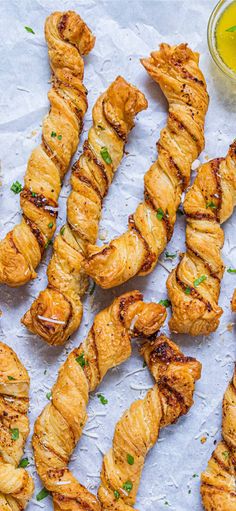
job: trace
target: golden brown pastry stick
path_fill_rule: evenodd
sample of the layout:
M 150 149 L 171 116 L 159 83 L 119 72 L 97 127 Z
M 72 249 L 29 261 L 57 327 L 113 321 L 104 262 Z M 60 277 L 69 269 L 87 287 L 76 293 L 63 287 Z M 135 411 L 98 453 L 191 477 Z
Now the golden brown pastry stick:
M 230 147 L 226 158 L 217 158 L 199 167 L 197 176 L 184 201 L 184 209 L 187 221 L 186 236 L 186 251 L 177 267 L 171 273 L 167 281 L 167 287 L 172 306 L 172 316 L 169 323 L 170 328 L 175 332 L 196 335 L 206 335 L 216 330 L 219 324 L 219 319 L 223 311 L 218 304 L 221 280 L 224 272 L 224 266 L 221 256 L 221 251 L 224 241 L 224 233 L 219 225 L 230 217 L 236 204 L 236 140 Z
M 235 289 L 232 299 L 231 305 L 233 313 L 234 312 L 236 312 L 236 289 Z
M 54 243 L 54 253 L 48 268 L 48 286 L 33 303 L 30 309 L 25 315 L 22 321 L 29 330 L 39 335 L 50 344 L 57 345 L 63 344 L 68 338 L 80 325 L 82 314 L 82 307 L 81 298 L 85 292 L 88 284 L 88 278 L 81 267 L 81 260 L 87 255 L 87 244 L 96 242 L 103 198 L 107 193 L 115 172 L 122 158 L 127 137 L 134 124 L 134 119 L 138 112 L 148 107 L 145 96 L 135 87 L 119 76 L 98 99 L 93 109 L 93 124 L 89 131 L 82 154 L 74 166 L 71 179 L 72 190 L 69 196 L 67 204 L 67 224 L 61 230 Z
M 204 507 L 206 511 L 236 511 L 236 367 L 233 378 L 224 395 L 223 404 L 222 441 L 219 442 L 211 457 L 206 470 L 201 474 L 201 494 Z
M 57 203 L 63 178 L 69 167 L 70 161 L 78 145 L 84 115 L 87 109 L 86 89 L 83 84 L 84 65 L 82 57 L 90 52 L 94 45 L 95 39 L 91 32 L 79 15 L 72 11 L 66 12 L 55 12 L 48 17 L 45 24 L 45 36 L 48 46 L 49 59 L 52 71 L 52 87 L 49 92 L 50 110 L 43 122 L 42 135 L 42 142 L 30 155 L 24 180 L 24 187 L 21 193 L 20 201 L 23 214 L 21 222 L 13 228 L 0 243 L 0 282 L 13 287 L 20 286 L 37 276 L 35 270 L 41 260 L 44 251 L 53 236 L 56 227 Z
M 18 468 L 20 461 L 22 457 L 25 443 L 29 434 L 29 421 L 27 415 L 29 404 L 29 377 L 26 370 L 12 349 L 0 342 L 0 511 L 23 511 L 26 507 L 33 493 L 34 487 L 33 480 L 27 471 L 23 468 Z
M 141 61 L 145 68 L 151 76 L 160 86 L 169 104 L 169 113 L 166 127 L 161 132 L 158 147 L 158 158 L 145 175 L 144 182 L 144 200 L 137 208 L 135 213 L 129 217 L 129 230 L 103 247 L 89 246 L 89 257 L 84 263 L 85 270 L 102 288 L 108 288 L 119 285 L 137 275 L 145 275 L 152 271 L 157 263 L 159 256 L 171 238 L 182 193 L 189 184 L 190 173 L 192 164 L 204 147 L 204 122 L 208 104 L 208 97 L 205 81 L 198 65 L 199 55 L 191 51 L 186 44 L 171 47 L 166 44 L 162 44 L 159 51 L 153 52 L 150 58 Z
M 158 438 L 160 429 L 175 422 L 181 415 L 186 414 L 193 403 L 193 394 L 196 380 L 200 378 L 201 372 L 201 365 L 196 359 L 184 356 L 178 347 L 169 339 L 162 335 L 152 343 L 146 343 L 142 349 L 142 353 L 149 368 L 157 384 L 147 393 L 144 399 L 134 402 L 124 414 L 116 426 L 113 441 L 113 446 L 104 458 L 101 475 L 101 485 L 98 491 L 98 495 L 103 511 L 131 511 L 135 502 L 146 455 L 156 442 Z
M 92 511 L 100 511 L 100 506 L 94 495 L 90 494 L 73 476 L 68 467 L 68 462 L 74 448 L 80 437 L 87 418 L 86 409 L 90 392 L 94 391 L 102 380 L 109 369 L 125 361 L 131 355 L 131 336 L 150 336 L 158 330 L 166 317 L 166 309 L 159 304 L 151 303 L 143 303 L 141 293 L 133 291 L 117 297 L 108 308 L 100 312 L 95 318 L 94 323 L 87 337 L 80 346 L 72 351 L 60 369 L 57 381 L 52 390 L 52 398 L 51 403 L 47 405 L 35 423 L 33 442 L 36 466 L 44 485 L 52 494 L 55 510 Z

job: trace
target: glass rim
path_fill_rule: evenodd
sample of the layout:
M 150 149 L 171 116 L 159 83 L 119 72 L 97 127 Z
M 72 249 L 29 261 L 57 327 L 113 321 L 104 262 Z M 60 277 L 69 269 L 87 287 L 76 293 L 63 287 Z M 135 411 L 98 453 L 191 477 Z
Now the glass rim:
M 226 0 L 219 0 L 219 1 L 215 6 L 210 16 L 208 21 L 207 32 L 208 45 L 210 52 L 211 55 L 215 63 L 221 71 L 233 80 L 236 80 L 236 72 L 233 71 L 230 67 L 226 65 L 220 56 L 214 44 L 215 42 L 215 36 L 214 23 L 221 7 L 222 6 L 228 1 Z M 234 0 L 231 0 L 233 1 L 228 4 L 233 3 Z

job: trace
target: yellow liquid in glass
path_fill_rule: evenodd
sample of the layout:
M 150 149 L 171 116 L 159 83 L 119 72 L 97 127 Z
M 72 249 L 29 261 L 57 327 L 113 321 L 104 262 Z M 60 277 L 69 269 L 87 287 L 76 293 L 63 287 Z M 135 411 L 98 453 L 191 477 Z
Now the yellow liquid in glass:
M 216 47 L 221 58 L 227 66 L 236 72 L 236 5 L 236 1 L 233 1 L 223 12 L 216 26 L 215 33 L 216 43 Z M 229 31 L 227 30 L 232 27 L 235 27 L 235 31 Z

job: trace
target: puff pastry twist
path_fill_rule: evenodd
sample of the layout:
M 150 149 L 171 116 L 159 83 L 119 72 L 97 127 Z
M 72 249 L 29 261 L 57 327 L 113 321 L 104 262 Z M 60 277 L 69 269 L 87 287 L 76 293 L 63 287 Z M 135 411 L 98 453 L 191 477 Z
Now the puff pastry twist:
M 107 193 L 115 172 L 122 158 L 127 137 L 134 124 L 134 119 L 136 114 L 147 107 L 146 97 L 135 87 L 119 76 L 99 98 L 93 109 L 93 125 L 90 129 L 84 147 L 83 152 L 79 159 L 74 165 L 71 180 L 72 190 L 67 203 L 67 223 L 55 240 L 53 256 L 48 268 L 48 286 L 33 303 L 30 309 L 25 315 L 22 321 L 29 330 L 39 335 L 50 344 L 57 345 L 62 345 L 80 324 L 82 315 L 82 307 L 81 298 L 87 289 L 88 279 L 81 267 L 81 261 L 87 254 L 87 244 L 96 242 L 103 198 Z
M 71 158 L 77 147 L 82 126 L 83 117 L 87 109 L 86 90 L 83 83 L 84 66 L 82 56 L 90 52 L 94 45 L 95 39 L 85 23 L 74 11 L 55 12 L 48 17 L 45 24 L 45 36 L 48 46 L 49 59 L 52 71 L 52 87 L 48 95 L 50 103 L 50 111 L 43 121 L 42 136 L 42 142 L 30 155 L 24 180 L 24 187 L 20 197 L 20 201 L 23 214 L 21 222 L 13 228 L 0 243 L 0 282 L 14 287 L 23 285 L 31 279 L 36 277 L 35 270 L 41 259 L 44 251 L 53 236 L 56 227 L 57 207 L 57 202 L 61 187 L 62 180 L 69 167 Z
M 224 511 L 235 511 L 236 507 L 236 369 L 235 367 L 233 379 L 228 386 L 223 399 L 223 411 L 222 434 L 223 439 L 218 444 L 209 461 L 206 471 L 202 473 L 201 480 L 201 492 L 203 504 L 206 511 L 211 511 L 215 510 Z
M 77 481 L 68 468 L 68 462 L 74 448 L 80 437 L 87 418 L 86 409 L 90 392 L 94 391 L 109 369 L 125 361 L 131 355 L 131 336 L 149 336 L 156 332 L 164 321 L 166 316 L 166 310 L 162 305 L 153 303 L 143 303 L 141 293 L 134 291 L 117 297 L 110 306 L 99 313 L 95 318 L 94 323 L 85 341 L 77 348 L 72 351 L 59 371 L 58 379 L 52 390 L 52 398 L 51 403 L 47 405 L 35 423 L 33 445 L 37 470 L 46 488 L 52 493 L 55 510 L 99 511 L 100 507 L 95 496 L 91 494 Z
M 188 48 L 186 44 L 171 47 L 166 44 L 162 44 L 159 51 L 153 52 L 149 58 L 141 60 L 142 64 L 153 78 L 160 86 L 169 104 L 169 112 L 167 125 L 161 132 L 158 144 L 158 158 L 145 175 L 144 182 L 144 201 L 137 208 L 135 213 L 129 217 L 129 230 L 103 247 L 89 246 L 89 258 L 84 263 L 85 270 L 101 287 L 108 288 L 119 285 L 137 275 L 145 275 L 153 270 L 163 249 L 171 238 L 182 193 L 189 183 L 191 164 L 197 157 L 204 147 L 204 122 L 208 104 L 208 96 L 204 78 L 198 66 L 199 56 Z
M 53 256 L 48 267 L 48 286 L 33 303 L 30 309 L 25 315 L 22 321 L 30 331 L 39 335 L 50 344 L 57 345 L 63 344 L 68 338 L 80 325 L 83 309 L 81 299 L 87 288 L 88 278 L 81 267 L 81 261 L 87 254 L 87 244 L 96 242 L 98 231 L 98 225 L 101 215 L 102 201 L 108 190 L 118 166 L 122 158 L 127 137 L 134 124 L 134 119 L 138 112 L 148 107 L 145 96 L 135 87 L 127 82 L 120 75 L 116 79 L 98 99 L 93 109 L 93 124 L 88 133 L 88 138 L 84 144 L 83 152 L 79 159 L 74 165 L 71 180 L 72 189 L 67 202 L 67 223 L 61 230 L 54 243 L 54 249 Z
M 187 221 L 186 236 L 186 251 L 177 267 L 171 273 L 167 281 L 167 287 L 172 306 L 172 316 L 169 323 L 171 330 L 181 333 L 187 333 L 193 335 L 206 335 L 216 330 L 219 324 L 219 319 L 223 311 L 218 304 L 221 280 L 224 272 L 224 266 L 221 256 L 221 251 L 224 241 L 224 233 L 219 225 L 230 217 L 236 204 L 236 140 L 230 147 L 226 158 L 217 158 L 199 167 L 197 176 L 184 201 L 184 209 Z
M 201 377 L 201 364 L 195 359 L 191 357 L 186 357 L 174 343 L 163 334 L 151 342 L 145 343 L 141 352 L 156 382 L 153 388 L 149 390 L 144 399 L 135 401 L 124 414 L 116 426 L 113 441 L 113 446 L 104 458 L 101 474 L 101 485 L 97 493 L 103 510 L 131 511 L 135 502 L 146 455 L 156 442 L 158 438 L 160 429 L 175 422 L 181 415 L 186 414 L 193 403 L 193 394 L 196 380 Z
M 22 457 L 25 443 L 29 433 L 29 421 L 27 415 L 29 404 L 29 377 L 26 370 L 12 349 L 0 342 L 0 507 L 1 511 L 21 511 L 25 509 L 33 493 L 34 487 L 32 478 L 24 468 L 17 468 Z

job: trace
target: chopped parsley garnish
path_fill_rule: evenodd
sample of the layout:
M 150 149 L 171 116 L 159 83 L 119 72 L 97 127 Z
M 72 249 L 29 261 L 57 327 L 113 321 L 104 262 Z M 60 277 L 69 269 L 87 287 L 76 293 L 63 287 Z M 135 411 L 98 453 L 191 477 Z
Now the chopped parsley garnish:
M 171 302 L 167 299 L 163 300 L 160 300 L 159 303 L 160 304 L 167 308 L 168 307 L 171 305 Z
M 229 455 L 229 452 L 228 451 L 224 451 L 223 453 L 222 451 L 222 454 L 225 460 L 228 459 Z
M 191 477 L 196 478 L 198 477 L 198 474 L 194 473 L 196 474 L 192 474 L 194 475 Z
M 147 364 L 145 360 L 143 362 L 143 368 L 147 367 Z
M 54 225 L 53 222 L 50 222 L 48 225 L 49 228 L 51 229 L 53 226 Z
M 18 181 L 17 181 L 13 183 L 10 189 L 16 194 L 19 194 L 22 190 L 23 188 L 20 182 Z
M 47 497 L 49 494 L 48 490 L 46 488 L 42 488 L 38 494 L 36 496 L 36 500 L 39 501 L 40 501 Z
M 232 26 L 225 30 L 228 32 L 235 32 L 236 30 L 236 25 Z
M 115 490 L 114 491 L 114 495 L 116 500 L 118 500 L 120 498 L 120 494 L 119 491 Z
M 29 465 L 29 461 L 28 458 L 24 458 L 20 461 L 19 466 L 19 468 L 25 468 Z
M 57 135 L 57 133 L 53 131 L 51 133 L 51 137 L 56 137 Z
M 128 493 L 130 493 L 133 487 L 133 485 L 131 481 L 126 481 L 123 485 L 123 489 Z
M 15 442 L 18 438 L 19 440 L 19 430 L 18 428 L 14 428 L 10 430 L 11 432 L 11 437 Z
M 88 365 L 88 361 L 86 361 L 84 357 L 84 353 L 83 353 L 77 357 L 75 358 L 77 359 L 75 359 L 78 364 L 83 368 L 87 365 Z
M 65 231 L 65 226 L 63 226 L 60 230 L 60 234 L 63 235 Z
M 52 240 L 47 240 L 46 244 L 45 245 L 45 249 L 48 248 L 49 245 L 52 244 Z
M 236 269 L 230 268 L 228 268 L 227 271 L 229 273 L 236 273 Z
M 101 403 L 101 404 L 105 405 L 109 402 L 108 401 L 103 395 L 104 394 L 98 394 L 97 396 L 99 399 Z
M 26 31 L 30 33 L 35 34 L 34 30 L 30 27 L 26 26 L 24 27 Z
M 163 212 L 162 208 L 158 208 L 156 215 L 159 220 L 163 220 L 162 219 L 164 215 L 164 212 Z
M 207 276 L 205 275 L 203 275 L 198 278 L 199 279 L 194 280 L 194 287 L 197 287 L 198 286 L 207 279 Z
M 100 153 L 103 159 L 107 164 L 111 164 L 112 163 L 112 159 L 109 153 L 107 148 L 106 147 L 102 147 Z
M 177 253 L 172 254 L 167 251 L 165 253 L 165 258 L 167 259 L 171 259 L 171 260 L 175 258 L 177 254 Z
M 191 289 L 188 285 L 185 289 L 185 293 L 186 295 L 190 295 L 191 293 Z
M 89 292 L 90 297 L 92 295 L 93 295 L 94 292 L 96 287 L 96 283 L 94 282 L 93 282 L 92 286 Z
M 36 197 L 37 194 L 35 192 L 31 192 L 32 197 Z
M 213 201 L 210 201 L 206 203 L 206 208 L 216 209 L 217 206 L 215 205 Z
M 50 400 L 52 395 L 51 391 L 50 393 L 49 391 L 46 395 L 47 399 Z
M 11 380 L 15 380 L 15 378 L 11 376 L 7 376 L 8 380 L 13 381 Z
M 61 134 L 57 136 L 58 140 L 61 140 L 62 139 L 62 135 Z
M 127 461 L 129 465 L 133 465 L 134 463 L 134 457 L 132 455 L 128 454 L 127 455 Z

